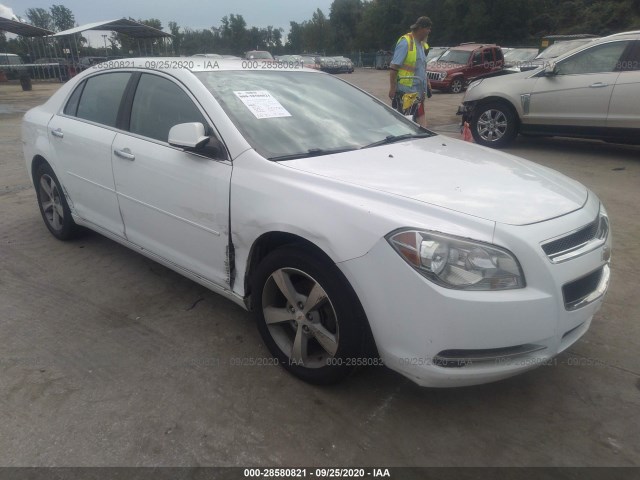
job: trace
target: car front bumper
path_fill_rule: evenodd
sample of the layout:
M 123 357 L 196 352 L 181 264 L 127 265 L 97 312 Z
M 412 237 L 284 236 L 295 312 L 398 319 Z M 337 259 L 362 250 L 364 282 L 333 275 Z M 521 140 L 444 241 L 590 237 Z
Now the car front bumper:
M 461 105 L 459 105 L 456 114 L 457 115 L 461 116 L 461 123 L 463 126 L 464 122 L 470 122 L 473 112 L 475 106 L 477 102 L 466 102 Z
M 540 247 L 540 242 L 588 224 L 597 215 L 598 209 L 592 206 L 550 221 L 527 226 L 496 226 L 495 244 L 509 248 L 521 263 L 527 284 L 525 288 L 502 291 L 469 291 L 446 289 L 435 284 L 410 267 L 383 238 L 365 256 L 338 264 L 356 291 L 365 309 L 380 356 L 385 365 L 423 386 L 436 387 L 466 386 L 500 380 L 545 364 L 553 364 L 553 358 L 585 334 L 601 304 L 609 282 L 609 257 L 611 234 L 600 247 L 569 261 L 553 264 Z M 562 287 L 593 272 L 600 272 L 598 284 L 588 301 L 578 308 L 569 311 L 565 304 Z
M 451 85 L 452 77 L 446 77 L 445 79 L 441 80 L 436 80 L 430 79 L 429 81 L 432 89 L 441 90 L 447 90 L 449 89 Z

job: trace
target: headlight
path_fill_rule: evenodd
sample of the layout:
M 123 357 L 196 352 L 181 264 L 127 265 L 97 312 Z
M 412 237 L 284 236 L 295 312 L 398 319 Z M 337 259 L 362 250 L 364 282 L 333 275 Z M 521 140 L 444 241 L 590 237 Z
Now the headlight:
M 444 80 L 447 76 L 448 75 L 447 72 L 441 72 L 440 75 L 440 80 Z
M 420 273 L 435 283 L 446 288 L 469 290 L 492 291 L 524 288 L 525 284 L 524 276 L 517 260 L 513 254 L 497 246 L 432 232 L 407 229 L 393 232 L 386 237 L 391 246 L 399 253 L 402 258 Z

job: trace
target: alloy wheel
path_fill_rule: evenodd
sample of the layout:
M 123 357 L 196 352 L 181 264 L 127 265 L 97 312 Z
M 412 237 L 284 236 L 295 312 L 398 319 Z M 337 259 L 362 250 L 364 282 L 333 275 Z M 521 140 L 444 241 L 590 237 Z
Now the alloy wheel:
M 52 228 L 57 231 L 61 231 L 64 225 L 64 210 L 61 195 L 53 178 L 47 174 L 43 174 L 40 178 L 39 187 L 39 196 L 44 216 L 47 221 Z
M 480 116 L 477 122 L 477 129 L 478 133 L 482 139 L 488 142 L 494 142 L 500 140 L 506 133 L 508 126 L 508 121 L 506 116 L 502 111 L 494 109 L 490 109 L 483 112 Z
M 303 271 L 293 268 L 280 268 L 272 273 L 266 281 L 262 295 L 262 305 L 264 320 L 271 336 L 278 347 L 288 358 L 290 363 L 308 368 L 318 368 L 325 367 L 330 359 L 335 357 L 339 343 L 339 327 L 336 312 L 324 288 L 312 277 Z

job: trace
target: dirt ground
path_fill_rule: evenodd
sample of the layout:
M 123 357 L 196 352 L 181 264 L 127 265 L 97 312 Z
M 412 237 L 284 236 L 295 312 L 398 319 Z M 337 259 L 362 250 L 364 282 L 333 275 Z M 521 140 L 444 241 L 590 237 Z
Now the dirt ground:
M 552 364 L 505 381 L 476 387 L 443 390 L 421 388 L 385 368 L 366 369 L 339 385 L 324 389 L 299 382 L 277 366 L 239 366 L 241 359 L 269 357 L 250 316 L 237 306 L 173 272 L 95 233 L 65 244 L 54 239 L 44 227 L 24 165 L 20 136 L 20 121 L 24 111 L 46 100 L 59 85 L 35 83 L 32 92 L 23 92 L 18 84 L 0 84 L 0 375 L 0 465 L 5 466 L 433 466 L 640 466 L 640 298 L 638 292 L 640 255 L 640 148 L 566 139 L 518 139 L 507 151 L 560 171 L 584 183 L 602 199 L 610 214 L 614 241 L 611 288 L 588 333 Z M 459 138 L 455 111 L 463 95 L 436 93 L 427 105 L 429 123 L 438 132 Z M 386 98 L 387 71 L 359 70 L 343 78 L 382 98 Z

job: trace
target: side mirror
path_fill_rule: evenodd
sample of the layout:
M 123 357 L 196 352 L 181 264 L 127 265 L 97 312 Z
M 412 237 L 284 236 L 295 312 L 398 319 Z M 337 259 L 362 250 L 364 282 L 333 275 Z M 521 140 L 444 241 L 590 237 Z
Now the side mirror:
M 191 150 L 197 150 L 203 148 L 209 141 L 210 137 L 205 135 L 205 128 L 203 124 L 198 122 L 175 124 L 170 130 L 168 136 L 168 143 L 173 146 L 180 147 Z
M 550 62 L 552 63 L 547 64 L 544 70 L 545 77 L 546 76 L 552 76 L 557 75 L 557 68 L 555 62 Z

